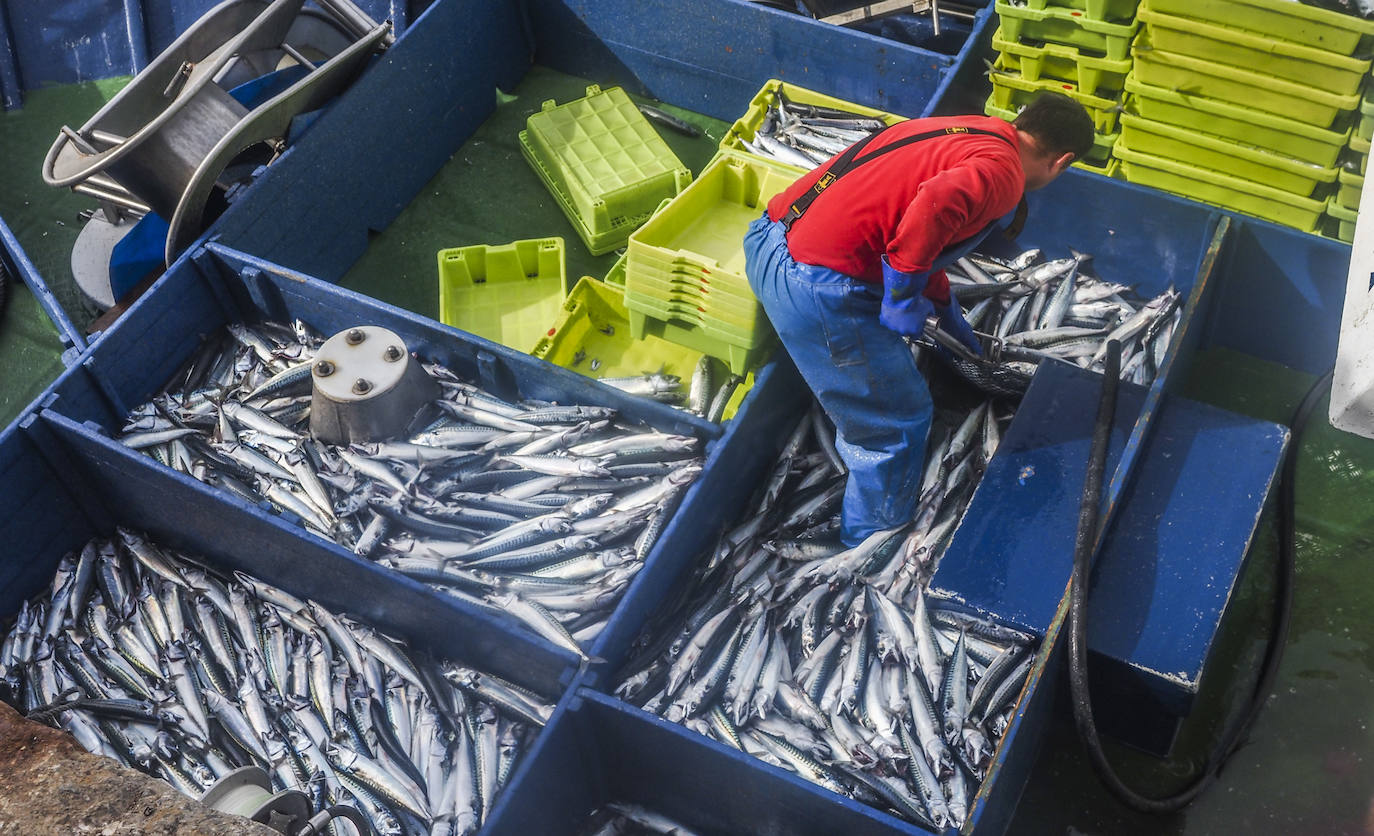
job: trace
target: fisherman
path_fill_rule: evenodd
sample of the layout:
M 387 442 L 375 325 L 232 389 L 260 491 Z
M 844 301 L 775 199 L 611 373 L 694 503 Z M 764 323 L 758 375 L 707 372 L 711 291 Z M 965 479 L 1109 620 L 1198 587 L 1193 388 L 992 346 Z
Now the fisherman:
M 940 328 L 981 354 L 981 346 L 951 290 L 942 268 L 970 252 L 1000 218 L 1015 209 L 1024 218 L 1024 193 L 1046 186 L 1093 145 L 1094 124 L 1084 108 L 1063 94 L 1043 93 L 1010 122 L 983 116 L 938 117 L 903 121 L 849 147 L 775 196 L 744 237 L 747 276 L 784 346 L 836 427 L 836 446 L 850 473 L 843 502 L 841 540 L 852 547 L 874 532 L 910 522 L 917 504 L 925 446 L 933 410 L 929 390 L 904 339 L 922 334 L 929 316 L 936 316 Z

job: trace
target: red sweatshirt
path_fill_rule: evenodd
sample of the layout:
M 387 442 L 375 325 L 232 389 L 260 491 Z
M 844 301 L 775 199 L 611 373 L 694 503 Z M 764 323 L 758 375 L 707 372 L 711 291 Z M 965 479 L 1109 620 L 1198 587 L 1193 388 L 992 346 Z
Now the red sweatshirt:
M 787 235 L 789 251 L 798 262 L 826 267 L 867 282 L 881 282 L 881 256 L 886 253 L 892 267 L 904 272 L 926 272 L 943 248 L 974 235 L 992 221 L 1014 210 L 1025 188 L 1017 132 L 1011 124 L 996 117 L 958 116 L 910 120 L 891 127 L 864 149 L 864 155 L 906 136 L 952 126 L 975 127 L 1005 135 L 1011 142 L 978 134 L 954 134 L 923 140 L 852 168 L 816 199 Z M 834 163 L 831 159 L 772 198 L 768 205 L 769 217 L 776 221 Z M 948 282 L 943 270 L 931 275 L 924 294 L 938 302 L 948 302 Z

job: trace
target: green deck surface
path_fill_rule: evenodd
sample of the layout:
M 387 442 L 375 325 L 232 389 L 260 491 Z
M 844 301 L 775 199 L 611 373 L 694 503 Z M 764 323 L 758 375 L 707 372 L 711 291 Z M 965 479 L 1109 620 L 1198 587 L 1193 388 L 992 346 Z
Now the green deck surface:
M 1329 428 L 1322 403 L 1303 440 L 1298 475 L 1299 573 L 1292 630 L 1276 691 L 1251 736 L 1210 791 L 1184 813 L 1166 817 L 1132 814 L 1117 804 L 1094 778 L 1065 710 L 1059 713 L 1010 829 L 1014 834 L 1374 834 L 1374 766 L 1369 718 L 1374 699 L 1374 562 L 1363 560 L 1374 535 L 1374 443 Z M 589 81 L 535 67 L 372 246 L 341 282 L 344 286 L 429 316 L 437 315 L 436 251 L 443 248 L 561 234 L 567 243 L 568 277 L 605 275 L 616 256 L 590 257 L 547 191 L 521 158 L 515 136 L 546 98 L 564 102 L 582 96 Z M 31 93 L 23 110 L 0 117 L 0 145 L 6 160 L 0 211 L 73 318 L 84 325 L 66 264 L 78 227 L 75 215 L 91 201 L 42 185 L 38 166 L 60 124 L 81 124 L 125 79 Z M 1263 526 L 1233 609 L 1225 622 L 1216 655 L 1226 662 L 1208 671 L 1198 709 L 1183 730 L 1175 758 L 1164 762 L 1115 745 L 1108 749 L 1126 776 L 1149 792 L 1165 792 L 1197 766 L 1219 724 L 1247 693 L 1268 625 L 1276 533 L 1271 519 Z M 1284 423 L 1311 381 L 1310 377 L 1235 354 L 1214 351 L 1199 358 L 1184 394 L 1246 414 Z M 0 328 L 0 422 L 4 425 L 60 371 L 58 339 L 30 294 L 18 287 Z M 699 175 L 728 125 L 665 106 L 706 129 L 706 136 L 694 140 L 660 131 L 685 165 Z
M 406 309 L 438 318 L 436 253 L 441 249 L 479 244 L 503 244 L 520 239 L 559 236 L 565 239 L 568 289 L 583 275 L 603 278 L 618 257 L 614 254 L 592 256 L 541 181 L 521 156 L 518 137 L 529 115 L 539 111 L 543 102 L 550 99 L 560 104 L 585 96 L 587 86 L 596 82 L 534 66 L 509 95 L 499 93 L 497 109 L 470 137 L 343 277 L 341 285 Z M 657 129 L 681 162 L 697 176 L 714 154 L 729 124 L 664 104 L 653 104 L 704 129 L 703 136 L 691 139 L 661 127 Z M 749 102 L 740 102 L 741 113 Z

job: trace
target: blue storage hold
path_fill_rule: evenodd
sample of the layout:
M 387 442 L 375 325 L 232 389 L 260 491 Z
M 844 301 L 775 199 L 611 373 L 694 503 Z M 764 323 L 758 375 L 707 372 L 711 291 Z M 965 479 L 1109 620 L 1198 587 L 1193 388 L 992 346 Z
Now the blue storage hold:
M 743 752 L 706 739 L 681 726 L 655 718 L 604 695 L 583 688 L 546 735 L 535 762 L 520 780 L 511 784 L 493 812 L 486 833 L 492 836 L 571 836 L 582 832 L 589 816 L 601 805 L 614 801 L 636 803 L 667 816 L 701 836 L 733 836 L 746 833 L 794 836 L 891 836 L 930 833 L 925 829 L 897 820 L 866 805 L 838 797 L 786 771 L 769 766 Z M 1002 764 L 997 784 L 1010 781 L 1006 764 Z M 976 832 L 996 832 L 980 822 Z
M 133 450 L 106 443 L 90 428 L 48 412 L 28 415 L 0 435 L 0 494 L 9 498 L 0 511 L 0 534 L 7 546 L 0 567 L 0 619 L 8 619 L 24 601 L 48 585 L 60 557 L 98 535 L 109 535 L 117 524 L 147 531 L 159 542 L 208 557 L 222 570 L 244 570 L 298 596 L 312 598 L 331 608 L 355 613 L 394 635 L 448 657 L 459 658 L 556 700 L 575 672 L 576 659 L 483 612 L 473 610 L 336 547 L 300 535 L 298 528 L 249 505 L 227 501 L 220 492 L 162 467 Z

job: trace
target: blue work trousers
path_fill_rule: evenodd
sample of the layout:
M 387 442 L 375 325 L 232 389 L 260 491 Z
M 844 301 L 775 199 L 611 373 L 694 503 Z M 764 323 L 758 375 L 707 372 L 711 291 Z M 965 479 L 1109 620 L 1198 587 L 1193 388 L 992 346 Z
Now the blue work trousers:
M 878 323 L 882 286 L 869 284 L 830 269 L 796 262 L 788 251 L 783 224 L 769 221 L 766 214 L 752 223 L 744 239 L 747 278 L 787 351 L 837 429 L 836 447 L 849 472 L 843 506 L 841 540 L 853 547 L 874 532 L 910 522 L 918 502 L 926 442 L 933 411 L 929 390 L 903 337 Z

